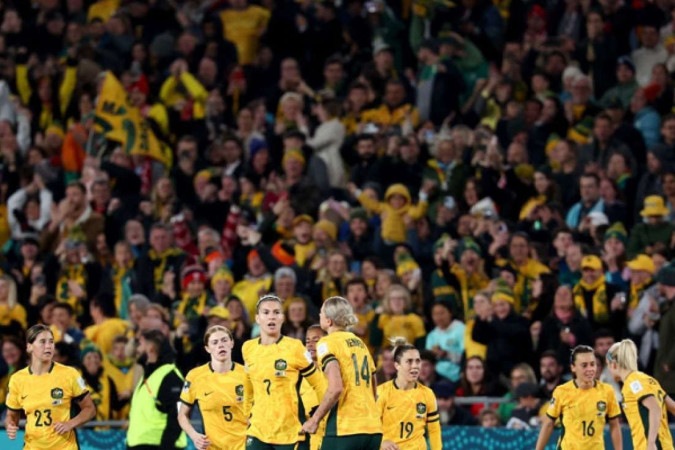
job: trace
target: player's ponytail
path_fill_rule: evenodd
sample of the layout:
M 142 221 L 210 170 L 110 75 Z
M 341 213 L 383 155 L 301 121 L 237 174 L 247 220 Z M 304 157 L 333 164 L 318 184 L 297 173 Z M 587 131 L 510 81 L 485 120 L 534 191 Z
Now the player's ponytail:
M 344 329 L 348 328 L 358 323 L 358 318 L 354 315 L 352 307 L 348 300 L 339 296 L 334 296 L 325 300 L 323 306 L 324 315 L 326 318 L 331 320 L 336 327 Z
M 625 339 L 612 345 L 607 353 L 606 357 L 608 362 L 614 362 L 621 368 L 630 371 L 638 371 L 638 354 L 636 345 L 631 339 Z
M 390 339 L 390 343 L 393 349 L 392 352 L 395 363 L 400 363 L 401 358 L 406 351 L 413 350 L 417 350 L 414 346 L 408 343 L 404 337 L 394 337 Z

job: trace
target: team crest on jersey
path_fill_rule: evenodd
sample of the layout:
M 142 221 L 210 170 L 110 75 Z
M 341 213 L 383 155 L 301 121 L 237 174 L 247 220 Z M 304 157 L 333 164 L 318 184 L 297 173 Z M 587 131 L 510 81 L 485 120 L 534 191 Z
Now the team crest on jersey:
M 286 376 L 287 364 L 286 360 L 282 359 L 277 359 L 274 364 L 275 370 L 275 376 Z
M 189 381 L 185 381 L 183 387 L 183 392 L 188 392 L 190 388 L 191 383 Z
M 235 388 L 235 393 L 237 397 L 236 398 L 237 402 L 239 402 L 243 401 L 244 391 L 244 386 L 242 385 L 237 385 Z
M 253 445 L 253 439 L 254 438 L 248 437 L 246 441 L 246 446 L 249 447 Z
M 51 390 L 51 398 L 57 400 L 63 399 L 64 393 L 62 389 L 57 387 Z
M 600 402 L 597 402 L 597 408 L 599 412 L 605 412 L 607 408 L 607 406 L 606 402 L 602 401 L 598 401 Z
M 552 407 L 555 403 L 555 399 L 556 398 L 552 397 L 549 402 Z
M 426 413 L 427 409 L 426 404 L 422 403 L 417 403 L 416 407 L 417 417 L 419 418 L 423 418 Z

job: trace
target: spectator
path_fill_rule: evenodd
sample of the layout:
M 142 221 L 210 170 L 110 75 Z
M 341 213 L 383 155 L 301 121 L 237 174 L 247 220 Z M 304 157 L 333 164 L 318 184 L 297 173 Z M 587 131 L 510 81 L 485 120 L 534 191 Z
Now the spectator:
M 441 376 L 454 382 L 459 381 L 461 368 L 460 365 L 464 349 L 464 341 L 465 327 L 463 323 L 453 318 L 451 305 L 446 302 L 441 301 L 434 304 L 432 308 L 432 317 L 435 327 L 426 337 L 426 349 L 431 351 L 437 356 L 436 370 Z
M 475 426 L 477 423 L 475 418 L 467 411 L 463 408 L 456 405 L 455 400 L 455 394 L 452 384 L 446 382 L 438 385 L 434 389 L 434 391 L 438 404 L 441 426 L 448 426 L 452 425 L 463 426 Z
M 487 370 L 485 362 L 479 357 L 471 357 L 466 360 L 459 387 L 457 388 L 456 397 L 491 396 L 499 395 L 502 391 L 495 382 L 490 379 L 490 372 Z M 468 409 L 473 417 L 477 417 L 482 410 L 486 407 L 486 405 L 477 403 L 472 403 Z
M 667 52 L 660 42 L 659 39 L 658 29 L 653 25 L 649 24 L 644 24 L 641 28 L 641 32 L 639 36 L 641 47 L 632 51 L 632 59 L 635 63 L 637 71 L 636 78 L 640 86 L 646 86 L 650 80 L 652 67 L 659 63 L 665 63 L 667 59 Z
M 483 314 L 477 317 L 472 333 L 474 340 L 487 346 L 486 364 L 491 373 L 507 376 L 515 365 L 524 361 L 525 357 L 531 349 L 531 343 L 528 331 L 527 319 L 517 315 L 513 309 L 514 301 L 513 293 L 506 288 L 500 288 L 492 294 L 491 301 L 492 307 L 483 311 Z M 522 352 L 524 346 L 526 351 Z
M 563 366 L 558 359 L 558 355 L 555 351 L 547 350 L 542 353 L 539 359 L 540 363 L 539 368 L 539 372 L 541 377 L 540 384 L 540 397 L 546 400 L 551 398 L 555 388 L 563 383 Z
M 662 307 L 663 312 L 659 324 L 659 346 L 656 355 L 654 370 L 655 377 L 668 393 L 675 392 L 675 378 L 673 375 L 673 349 L 670 343 L 672 342 L 674 326 L 673 318 L 675 314 L 675 310 L 672 306 L 675 292 L 675 271 L 672 266 L 668 265 L 661 269 L 657 277 L 657 282 L 661 285 L 666 301 Z
M 663 197 L 656 195 L 646 197 L 640 214 L 646 222 L 635 225 L 627 248 L 627 253 L 631 258 L 641 253 L 650 253 L 654 251 L 655 246 L 662 245 L 667 247 L 670 246 L 672 235 L 675 230 L 675 225 L 665 220 L 668 214 Z

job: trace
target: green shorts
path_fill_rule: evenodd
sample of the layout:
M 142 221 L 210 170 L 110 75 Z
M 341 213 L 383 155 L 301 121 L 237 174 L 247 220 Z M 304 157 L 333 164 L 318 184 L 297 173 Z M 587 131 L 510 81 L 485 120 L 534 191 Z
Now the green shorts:
M 254 437 L 248 436 L 246 440 L 246 450 L 299 450 L 298 443 L 281 445 L 279 444 L 271 444 L 265 443 Z
M 358 435 L 338 436 L 324 436 L 321 445 L 321 450 L 343 450 L 347 449 L 352 450 L 379 450 L 382 442 L 382 434 L 356 434 Z

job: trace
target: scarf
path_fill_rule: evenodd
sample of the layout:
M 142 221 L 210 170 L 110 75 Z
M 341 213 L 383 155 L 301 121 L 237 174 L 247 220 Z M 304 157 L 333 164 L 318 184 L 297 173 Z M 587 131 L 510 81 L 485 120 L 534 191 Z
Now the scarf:
M 592 293 L 592 317 L 594 322 L 599 323 L 606 323 L 609 318 L 609 313 L 607 301 L 606 284 L 604 275 L 602 275 L 594 283 L 590 284 L 586 283 L 583 279 L 573 288 L 573 293 L 575 306 L 584 317 L 589 318 L 589 312 L 587 308 L 585 297 L 585 293 Z
M 156 291 L 160 291 L 163 283 L 164 275 L 167 262 L 169 257 L 177 255 L 180 253 L 180 250 L 175 248 L 170 248 L 159 254 L 154 249 L 150 249 L 148 253 L 149 258 L 155 263 L 155 267 L 153 271 L 153 277 Z
M 133 293 L 131 287 L 131 270 L 133 266 L 133 262 L 124 267 L 121 267 L 116 264 L 113 265 L 111 277 L 112 279 L 114 290 L 114 298 L 115 304 L 119 317 L 124 320 L 128 320 L 128 300 Z
M 637 284 L 630 284 L 630 289 L 628 301 L 628 305 L 630 309 L 634 309 L 637 307 L 641 297 L 644 291 L 650 287 L 653 283 L 651 276 L 648 280 L 643 283 Z
M 86 291 L 87 275 L 84 264 L 79 263 L 78 264 L 70 265 L 63 268 L 60 276 L 58 279 L 56 290 L 56 297 L 58 301 L 69 303 L 73 308 L 76 316 L 80 316 L 84 311 L 80 299 L 70 295 L 68 283 L 69 281 L 73 281 L 79 284 Z

